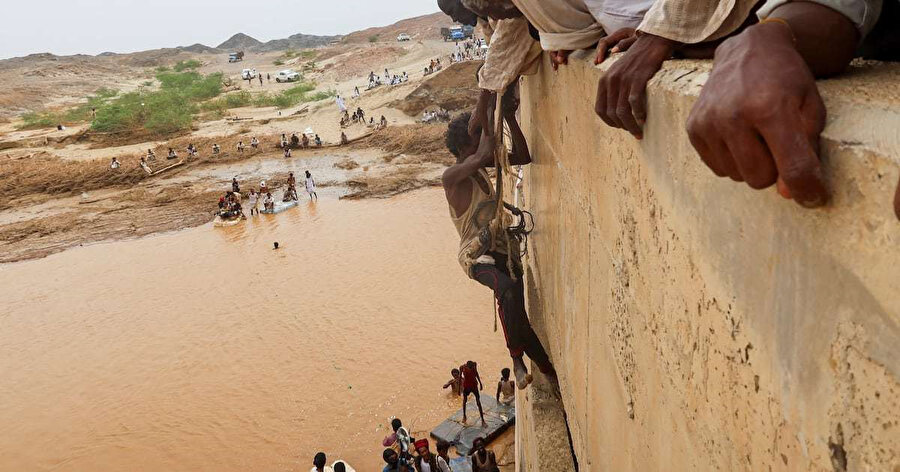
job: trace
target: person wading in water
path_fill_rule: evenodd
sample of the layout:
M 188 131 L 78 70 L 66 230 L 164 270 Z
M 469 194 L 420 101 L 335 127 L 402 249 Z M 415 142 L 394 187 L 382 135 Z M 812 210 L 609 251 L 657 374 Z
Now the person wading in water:
M 446 170 L 442 178 L 452 220 L 461 238 L 459 261 L 468 276 L 493 290 L 499 309 L 499 315 L 513 364 L 516 383 L 521 390 L 525 388 L 533 381 L 522 358 L 525 353 L 545 375 L 556 376 L 547 354 L 529 321 L 525 308 L 522 269 L 518 254 L 507 254 L 507 233 L 500 230 L 485 242 L 479 237 L 490 224 L 496 212 L 497 198 L 485 168 L 494 166 L 495 138 L 488 130 L 478 130 L 481 136 L 480 141 L 469 136 L 468 128 L 469 113 L 463 113 L 450 123 L 446 138 L 448 149 L 457 159 L 457 163 Z M 510 129 L 512 148 L 509 158 L 510 165 L 523 165 L 531 162 L 526 140 L 514 116 L 518 105 L 514 94 L 506 93 L 503 98 L 503 116 Z M 508 258 L 512 258 L 513 275 L 509 269 Z

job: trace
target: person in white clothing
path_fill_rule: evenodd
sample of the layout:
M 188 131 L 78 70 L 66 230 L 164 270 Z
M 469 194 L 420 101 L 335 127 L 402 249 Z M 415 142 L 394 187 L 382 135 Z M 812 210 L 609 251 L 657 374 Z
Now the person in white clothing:
M 311 200 L 313 199 L 317 200 L 316 187 L 315 182 L 310 173 L 307 169 L 306 174 L 306 189 L 309 195 Z
M 353 468 L 344 461 L 338 459 L 332 466 L 333 472 L 356 472 L 354 468 Z
M 259 194 L 255 192 L 255 190 L 251 188 L 248 198 L 248 202 L 250 211 L 252 217 L 254 213 L 258 215 L 259 213 L 258 206 Z
M 113 157 L 110 165 L 110 169 L 117 169 L 120 167 L 120 163 L 117 159 L 116 157 Z

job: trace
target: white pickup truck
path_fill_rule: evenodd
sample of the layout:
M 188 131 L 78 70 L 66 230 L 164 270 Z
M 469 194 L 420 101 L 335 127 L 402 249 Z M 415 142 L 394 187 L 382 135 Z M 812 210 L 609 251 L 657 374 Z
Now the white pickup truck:
M 243 69 L 241 76 L 242 80 L 249 80 L 257 78 L 257 72 L 255 68 L 251 68 L 253 69 Z
M 279 71 L 276 75 L 276 82 L 280 83 L 283 82 L 294 82 L 300 80 L 300 74 L 292 70 L 288 69 L 289 70 L 285 70 Z
M 400 42 L 406 41 L 410 41 L 411 39 L 410 35 L 406 33 L 400 33 L 397 38 L 397 41 Z

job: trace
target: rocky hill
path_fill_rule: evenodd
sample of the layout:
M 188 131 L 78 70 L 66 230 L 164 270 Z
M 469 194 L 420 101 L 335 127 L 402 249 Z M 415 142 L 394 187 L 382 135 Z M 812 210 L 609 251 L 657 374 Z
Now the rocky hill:
M 183 51 L 200 54 L 205 53 L 218 53 L 223 52 L 219 49 L 215 48 L 198 43 L 188 46 L 182 46 L 177 48 Z
M 262 42 L 243 33 L 238 33 L 216 47 L 217 49 L 224 50 L 246 50 L 263 44 Z
M 342 38 L 343 43 L 359 43 L 375 41 L 394 41 L 400 33 L 409 34 L 413 40 L 440 39 L 440 28 L 451 25 L 452 21 L 441 12 L 402 20 L 387 26 L 370 28 L 349 34 Z
M 323 36 L 300 34 L 296 34 L 284 39 L 272 40 L 250 49 L 256 52 L 263 52 L 278 51 L 290 49 L 296 49 L 313 48 L 330 44 L 341 39 L 341 36 Z

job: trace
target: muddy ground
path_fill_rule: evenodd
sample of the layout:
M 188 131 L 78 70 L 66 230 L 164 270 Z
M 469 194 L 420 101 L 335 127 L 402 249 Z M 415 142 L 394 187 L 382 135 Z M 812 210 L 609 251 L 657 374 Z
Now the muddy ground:
M 230 188 L 231 177 L 237 177 L 245 191 L 266 179 L 278 198 L 289 171 L 302 180 L 303 171 L 311 170 L 324 198 L 379 198 L 439 183 L 442 170 L 453 161 L 444 144 L 445 123 L 417 124 L 422 110 L 443 106 L 456 113 L 472 105 L 477 95 L 473 76 L 478 62 L 458 64 L 426 77 L 421 71 L 435 56 L 446 60 L 454 45 L 440 41 L 415 41 L 407 43 L 347 44 L 317 50 L 315 69 L 306 71 L 322 90 L 331 89 L 344 96 L 350 109 L 361 108 L 377 120 L 384 115 L 389 125 L 381 130 L 358 123 L 342 129 L 333 99 L 299 105 L 290 109 L 252 108 L 230 109 L 223 118 L 196 121 L 191 132 L 173 136 L 105 135 L 90 132 L 89 124 L 74 124 L 61 131 L 54 129 L 19 129 L 20 119 L 9 117 L 11 110 L 29 109 L 42 93 L 27 87 L 20 96 L 5 95 L 1 103 L 6 119 L 0 123 L 0 264 L 41 257 L 75 246 L 102 241 L 136 237 L 205 224 L 212 220 L 218 197 Z M 31 64 L 39 70 L 59 70 L 72 96 L 53 96 L 52 103 L 73 103 L 77 95 L 104 85 L 127 90 L 134 85 L 135 67 L 118 70 L 108 66 L 109 58 L 95 58 L 102 67 L 95 67 L 87 56 L 62 62 L 76 62 L 75 72 L 87 68 L 98 71 L 80 78 L 67 67 L 57 68 L 53 59 L 38 56 Z M 203 72 L 222 71 L 237 80 L 241 68 L 256 65 L 260 70 L 277 69 L 270 61 L 281 53 L 267 53 L 236 65 L 219 56 L 193 55 L 203 62 Z M 309 127 L 325 141 L 321 149 L 295 150 L 287 160 L 278 146 L 281 134 L 301 133 Z M 364 90 L 369 70 L 383 70 L 385 64 L 398 74 L 406 71 L 411 80 L 401 85 Z M 147 175 L 137 164 L 150 148 L 158 158 L 149 164 L 154 171 L 184 159 L 184 164 L 156 175 Z M 286 88 L 288 84 L 235 82 L 243 91 L 271 92 Z M 200 150 L 198 158 L 186 159 L 185 147 L 192 143 Z M 169 146 L 179 151 L 178 160 L 165 160 Z M 341 131 L 351 139 L 350 145 L 338 146 Z M 252 136 L 262 141 L 259 150 L 248 147 Z M 123 164 L 117 171 L 108 167 L 113 156 Z M 298 59 L 280 68 L 307 66 Z M 214 142 L 223 149 L 218 156 L 210 152 Z M 351 93 L 357 85 L 364 93 L 356 99 Z M 248 146 L 243 154 L 237 151 L 238 140 Z

